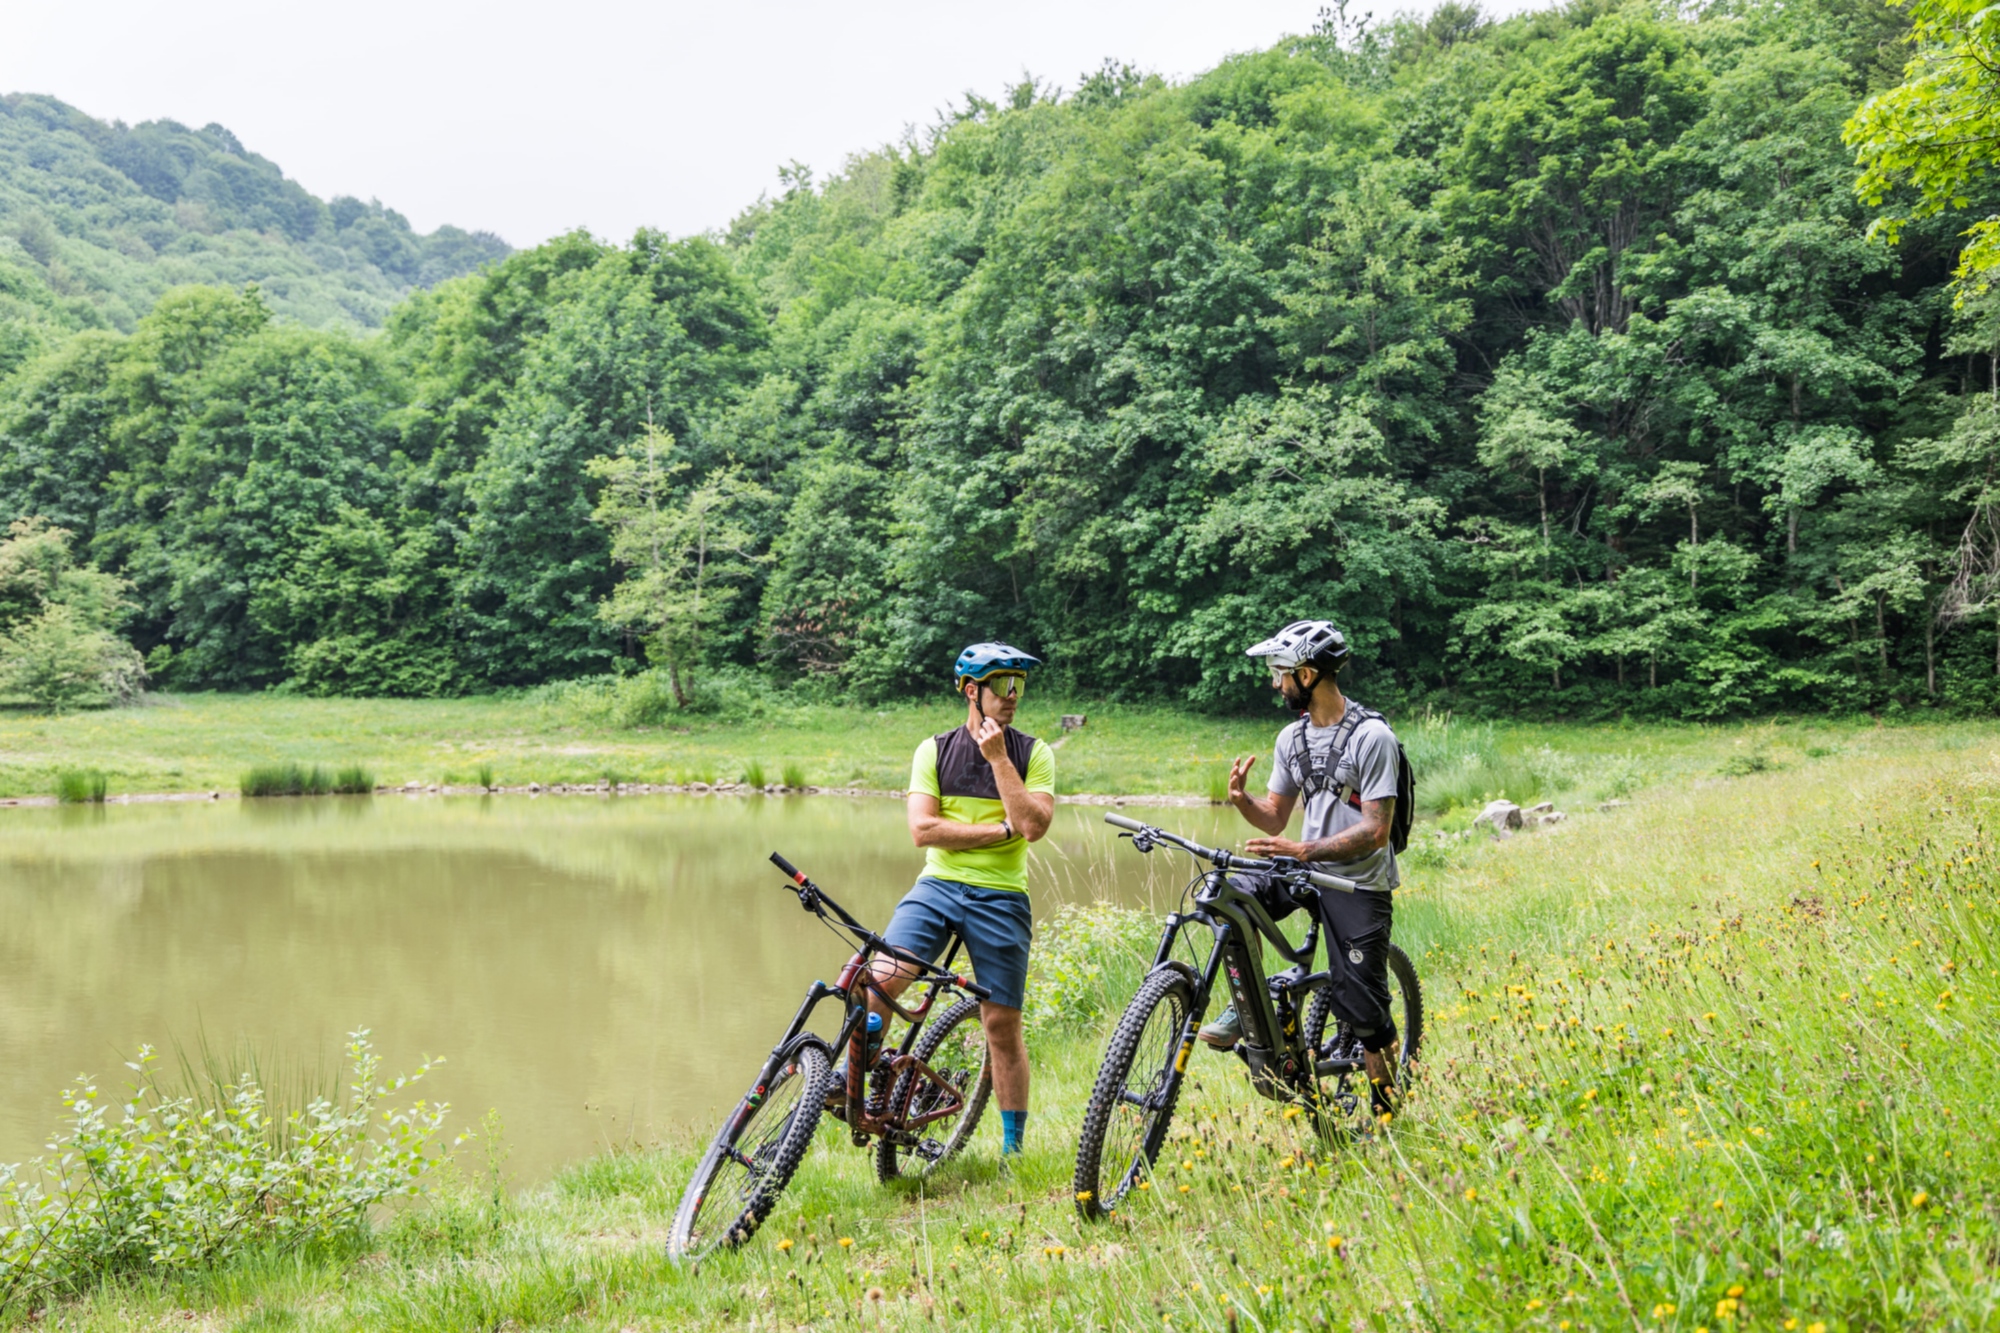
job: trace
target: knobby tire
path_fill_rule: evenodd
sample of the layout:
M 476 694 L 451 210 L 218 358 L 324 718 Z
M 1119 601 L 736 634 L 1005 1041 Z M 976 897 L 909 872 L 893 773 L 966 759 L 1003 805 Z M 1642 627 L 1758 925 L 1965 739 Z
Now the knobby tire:
M 676 1260 L 699 1259 L 719 1247 L 739 1245 L 748 1240 L 769 1214 L 803 1158 L 819 1122 L 830 1074 L 830 1060 L 824 1048 L 810 1044 L 801 1046 L 759 1104 L 741 1116 L 733 1109 L 695 1171 L 674 1217 L 667 1252 Z M 740 1171 L 743 1181 L 732 1190 L 729 1181 Z
M 1099 1220 L 1114 1211 L 1150 1168 L 1164 1141 L 1184 1079 L 1184 1070 L 1176 1067 L 1194 1007 L 1195 983 L 1187 970 L 1169 963 L 1150 972 L 1121 1017 L 1110 1040 L 1083 1120 L 1073 1185 L 1077 1207 L 1086 1220 Z M 1155 1104 L 1143 1110 L 1127 1099 L 1136 1067 L 1142 1086 L 1136 1092 Z M 1116 1159 L 1108 1165 L 1115 1178 L 1106 1183 L 1104 1158 L 1107 1136 L 1115 1137 Z

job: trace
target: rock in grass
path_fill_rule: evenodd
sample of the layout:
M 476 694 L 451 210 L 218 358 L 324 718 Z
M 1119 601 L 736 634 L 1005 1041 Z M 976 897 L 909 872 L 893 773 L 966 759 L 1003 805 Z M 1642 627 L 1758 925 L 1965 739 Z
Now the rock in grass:
M 1474 829 L 1486 825 L 1496 840 L 1509 837 L 1524 825 L 1523 812 L 1518 805 L 1503 799 L 1490 802 L 1473 821 Z

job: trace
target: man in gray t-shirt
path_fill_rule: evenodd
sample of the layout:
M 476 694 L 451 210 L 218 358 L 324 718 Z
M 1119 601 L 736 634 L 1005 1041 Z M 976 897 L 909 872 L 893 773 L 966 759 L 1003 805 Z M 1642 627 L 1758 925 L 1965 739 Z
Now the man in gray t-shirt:
M 1318 907 L 1326 931 L 1332 1011 L 1361 1043 L 1377 1112 L 1389 1111 L 1398 1037 L 1391 1005 L 1387 969 L 1395 889 L 1400 881 L 1390 837 L 1398 786 L 1400 748 L 1387 723 L 1344 698 L 1337 679 L 1349 653 L 1343 634 L 1325 621 L 1300 621 L 1248 650 L 1248 656 L 1264 659 L 1287 706 L 1302 714 L 1277 739 L 1265 798 L 1250 797 L 1244 785 L 1257 756 L 1242 757 L 1232 767 L 1228 788 L 1229 802 L 1263 835 L 1245 842 L 1249 856 L 1292 858 L 1358 883 L 1357 892 L 1321 892 Z M 1233 1007 L 1199 1032 L 1211 1046 L 1233 1046 L 1242 1033 Z M 1284 835 L 1299 797 L 1304 796 L 1303 840 L 1295 841 Z
M 1397 794 L 1399 745 L 1387 721 L 1370 716 L 1352 729 L 1339 762 L 1329 776 L 1331 785 L 1306 796 L 1301 840 L 1307 844 L 1325 841 L 1340 845 L 1339 836 L 1365 823 L 1364 811 L 1369 801 L 1393 801 Z M 1315 726 L 1310 715 L 1279 733 L 1266 786 L 1271 794 L 1296 798 L 1314 773 L 1324 773 L 1328 752 L 1341 728 L 1338 720 L 1332 726 Z M 1353 861 L 1324 861 L 1314 856 L 1315 868 L 1355 881 L 1366 890 L 1392 891 L 1400 885 L 1394 850 L 1385 839 L 1372 851 Z M 1298 754 L 1302 735 L 1306 754 Z

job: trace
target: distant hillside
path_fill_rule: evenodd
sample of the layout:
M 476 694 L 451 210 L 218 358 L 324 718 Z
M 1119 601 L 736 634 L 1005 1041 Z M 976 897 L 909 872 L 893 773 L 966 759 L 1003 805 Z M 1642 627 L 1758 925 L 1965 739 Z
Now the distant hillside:
M 307 327 L 378 327 L 401 296 L 506 256 L 510 248 L 496 235 L 445 226 L 427 236 L 415 234 L 400 213 L 344 196 L 325 203 L 283 175 L 277 165 L 247 150 L 220 124 L 193 130 L 172 121 L 106 124 L 49 96 L 17 94 L 0 97 L 0 371 L 43 334 L 88 327 L 132 328 L 162 291 L 184 283 L 259 284 L 272 311 Z

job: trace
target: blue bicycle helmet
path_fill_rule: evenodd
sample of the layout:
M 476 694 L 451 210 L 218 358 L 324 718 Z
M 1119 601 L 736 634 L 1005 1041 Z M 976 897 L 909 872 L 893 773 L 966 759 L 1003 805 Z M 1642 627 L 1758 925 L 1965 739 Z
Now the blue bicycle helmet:
M 1025 672 L 1042 664 L 1040 659 L 1004 643 L 984 642 L 968 646 L 958 656 L 954 670 L 955 685 L 967 679 L 982 681 L 994 673 L 1008 671 Z

